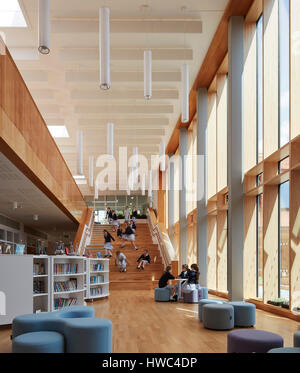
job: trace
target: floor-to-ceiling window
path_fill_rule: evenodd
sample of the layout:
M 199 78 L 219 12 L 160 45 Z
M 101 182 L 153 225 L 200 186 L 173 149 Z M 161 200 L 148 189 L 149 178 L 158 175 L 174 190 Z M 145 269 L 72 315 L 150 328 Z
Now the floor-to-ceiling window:
M 289 17 L 289 4 L 290 0 L 280 0 L 279 3 L 279 147 L 283 146 L 288 142 L 290 137 L 289 130 L 289 123 L 290 115 L 289 110 L 290 94 L 289 92 L 290 88 L 289 79 L 290 70 L 289 66 L 290 62 L 289 31 L 290 26 Z
M 257 22 L 257 33 L 256 31 L 257 39 L 257 84 L 256 82 L 257 90 L 257 163 L 262 162 L 263 154 L 263 16 L 261 16 Z
M 257 251 L 256 255 L 257 261 L 257 277 L 256 281 L 257 295 L 258 299 L 263 297 L 263 194 L 259 194 L 257 197 Z
M 279 272 L 278 276 L 279 280 L 279 289 L 278 293 L 279 297 L 284 299 L 289 300 L 289 193 L 289 181 L 288 181 L 279 185 L 279 251 Z

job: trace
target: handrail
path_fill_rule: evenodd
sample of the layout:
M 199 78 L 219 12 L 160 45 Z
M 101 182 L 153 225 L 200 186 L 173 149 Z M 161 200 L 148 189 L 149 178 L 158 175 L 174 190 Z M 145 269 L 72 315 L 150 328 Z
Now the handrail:
M 172 262 L 179 261 L 176 257 L 175 251 L 167 233 L 162 224 L 157 222 L 157 220 L 153 210 L 149 207 L 147 210 L 147 218 L 150 231 L 153 238 L 157 241 L 162 258 L 164 266 L 172 265 Z
M 78 249 L 78 252 L 81 254 L 79 255 L 83 255 L 85 251 L 87 246 L 90 242 L 92 233 L 92 227 L 94 220 L 94 209 L 93 212 L 91 214 L 90 219 L 88 225 L 85 224 Z

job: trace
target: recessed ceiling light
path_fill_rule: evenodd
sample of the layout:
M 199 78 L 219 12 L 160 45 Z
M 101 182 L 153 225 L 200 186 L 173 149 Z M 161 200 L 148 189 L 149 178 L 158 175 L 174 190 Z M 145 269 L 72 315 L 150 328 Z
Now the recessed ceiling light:
M 69 137 L 69 135 L 66 126 L 62 125 L 49 125 L 48 128 L 53 138 L 65 138 Z
M 1 0 L 0 3 L 0 27 L 27 27 L 27 24 L 19 4 L 18 0 Z

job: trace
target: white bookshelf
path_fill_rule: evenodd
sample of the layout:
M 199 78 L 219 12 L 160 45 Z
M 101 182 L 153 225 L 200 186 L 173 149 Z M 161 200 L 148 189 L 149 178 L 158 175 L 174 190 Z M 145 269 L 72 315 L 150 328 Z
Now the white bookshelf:
M 90 299 L 90 300 L 102 298 L 109 296 L 109 259 L 103 258 L 87 258 L 86 261 L 87 276 L 86 279 L 87 288 L 86 295 L 86 299 Z M 101 266 L 98 271 L 97 266 Z
M 55 311 L 63 306 L 63 304 L 57 305 L 58 300 L 62 301 L 66 299 L 73 299 L 73 304 L 80 305 L 84 305 L 85 291 L 85 279 L 86 275 L 85 268 L 85 257 L 69 256 L 51 256 L 51 279 L 50 310 Z M 77 284 L 76 288 L 71 288 L 65 291 L 62 287 L 60 291 L 55 287 L 56 283 L 68 283 L 69 281 L 73 281 Z
M 50 257 L 45 255 L 35 255 L 32 262 L 33 268 L 33 313 L 40 312 L 50 312 L 50 278 L 51 274 L 50 267 Z

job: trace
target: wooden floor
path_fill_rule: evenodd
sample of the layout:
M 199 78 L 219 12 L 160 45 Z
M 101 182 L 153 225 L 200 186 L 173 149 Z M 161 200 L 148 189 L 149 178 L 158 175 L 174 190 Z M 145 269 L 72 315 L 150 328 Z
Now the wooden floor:
M 107 299 L 98 300 L 87 305 L 95 308 L 96 317 L 102 317 L 111 319 L 113 323 L 113 352 L 124 352 L 151 353 L 160 352 L 189 353 L 225 353 L 227 346 L 227 332 L 206 330 L 199 321 L 197 312 L 198 304 L 170 303 L 156 303 L 153 299 L 153 291 L 123 291 L 113 290 Z M 283 337 L 286 347 L 293 345 L 293 334 L 298 328 L 298 322 L 280 317 L 257 309 L 257 321 L 256 328 L 277 333 Z M 11 352 L 11 343 L 9 337 L 11 333 L 10 329 L 0 329 L 0 352 Z

